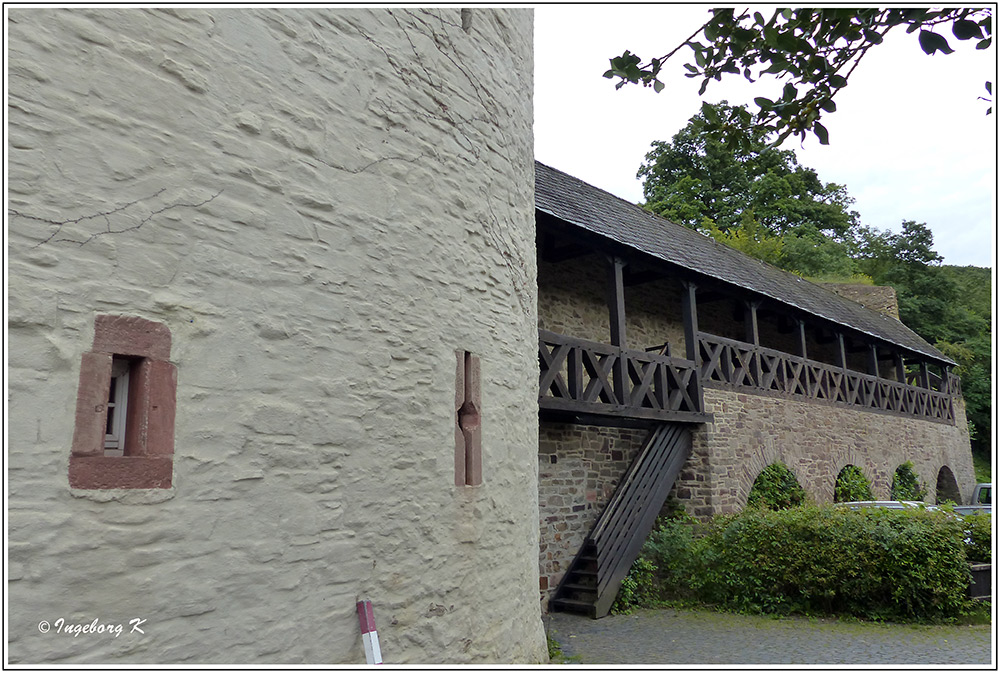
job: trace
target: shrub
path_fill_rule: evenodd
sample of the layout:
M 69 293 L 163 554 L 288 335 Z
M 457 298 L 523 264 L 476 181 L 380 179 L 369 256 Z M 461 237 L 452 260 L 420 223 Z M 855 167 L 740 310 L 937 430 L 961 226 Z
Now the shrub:
M 782 463 L 778 462 L 767 466 L 757 477 L 751 489 L 748 499 L 747 506 L 751 508 L 764 508 L 774 510 L 785 509 L 803 504 L 806 499 L 806 494 L 789 468 Z
M 942 513 L 917 510 L 866 509 L 857 511 L 826 507 L 804 507 L 782 511 L 746 510 L 738 515 L 719 519 L 712 533 L 706 539 L 710 563 L 706 563 L 701 596 L 742 611 L 784 613 L 845 613 L 866 617 L 936 618 L 957 616 L 965 604 L 968 573 L 961 522 Z
M 976 515 L 966 516 L 963 521 L 966 543 L 966 551 L 969 563 L 992 563 L 991 514 L 977 514 Z
M 672 510 L 667 517 L 659 519 L 656 526 L 647 539 L 639 557 L 633 564 L 623 583 L 612 609 L 613 614 L 622 614 L 641 607 L 655 607 L 670 599 L 684 599 L 696 597 L 689 585 L 690 579 L 697 571 L 699 559 L 694 546 L 695 532 L 699 525 L 695 519 L 681 510 Z
M 653 606 L 660 585 L 654 575 L 657 568 L 655 564 L 644 555 L 640 555 L 633 564 L 629 572 L 621 584 L 619 592 L 611 609 L 611 614 L 626 614 L 636 608 Z
M 705 526 L 687 517 L 659 522 L 624 585 L 616 606 L 618 613 L 636 607 L 653 607 L 667 600 L 697 600 L 744 612 L 769 613 L 848 614 L 864 618 L 934 620 L 957 618 L 968 608 L 968 560 L 989 559 L 989 517 L 981 516 L 961 520 L 945 512 L 924 510 L 848 509 L 810 505 L 777 511 L 751 507 L 738 514 L 718 516 Z
M 839 473 L 835 486 L 834 502 L 866 501 L 873 499 L 870 484 L 860 469 L 854 465 L 847 465 Z
M 918 477 L 913 469 L 913 465 L 911 461 L 907 461 L 897 467 L 895 471 L 891 487 L 892 500 L 903 500 L 922 501 L 926 495 L 927 491 L 921 485 Z

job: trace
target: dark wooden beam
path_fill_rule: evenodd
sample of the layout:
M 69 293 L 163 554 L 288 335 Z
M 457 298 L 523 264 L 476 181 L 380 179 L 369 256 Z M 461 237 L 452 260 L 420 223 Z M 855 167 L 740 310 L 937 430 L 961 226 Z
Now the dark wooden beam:
M 920 363 L 920 386 L 927 389 L 930 389 L 930 375 L 927 362 L 922 360 Z
M 745 339 L 748 343 L 752 344 L 755 348 L 750 357 L 750 372 L 753 382 L 760 382 L 760 364 L 759 353 L 755 349 L 760 345 L 759 341 L 758 314 L 759 301 L 744 301 L 744 317 Z
M 876 377 L 879 377 L 878 355 L 877 344 L 869 344 L 869 350 L 868 367 L 869 371 L 868 373 Z
M 759 343 L 758 309 L 760 301 L 746 301 L 744 304 L 744 313 L 745 341 L 758 347 Z
M 610 325 L 610 344 L 620 348 L 627 348 L 623 272 L 626 263 L 619 257 L 608 257 L 608 302 Z M 625 400 L 628 387 L 628 363 L 626 357 L 618 357 L 614 365 L 613 387 L 616 399 Z
M 623 272 L 626 263 L 618 257 L 608 258 L 608 281 L 607 285 L 610 326 L 610 345 L 626 348 L 626 329 L 624 291 Z
M 682 316 L 686 348 L 686 356 L 688 360 L 698 362 L 698 353 L 697 334 L 699 330 L 698 325 L 697 302 L 696 294 L 697 286 L 694 282 L 683 281 L 681 294 L 682 304 Z
M 805 325 L 805 321 L 800 319 L 796 321 L 797 323 L 799 354 L 803 358 L 808 358 L 807 340 Z
M 894 355 L 897 381 L 904 384 L 906 383 L 906 375 L 904 358 L 901 352 L 897 351 Z
M 845 345 L 845 338 L 843 333 L 839 332 L 836 334 L 837 344 L 836 356 L 837 360 L 837 366 L 845 370 L 847 369 L 847 357 Z

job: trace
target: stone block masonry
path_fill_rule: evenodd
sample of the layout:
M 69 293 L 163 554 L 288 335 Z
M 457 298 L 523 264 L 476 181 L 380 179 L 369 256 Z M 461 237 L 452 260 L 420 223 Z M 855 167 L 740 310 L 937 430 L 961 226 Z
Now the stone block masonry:
M 536 663 L 548 660 L 538 602 L 537 413 L 537 335 L 533 172 L 531 11 L 518 9 L 46 8 L 9 8 L 8 15 L 9 379 L 7 654 L 18 665 L 364 664 L 355 605 L 359 598 L 373 601 L 386 664 Z M 98 314 L 150 321 L 170 330 L 169 363 L 177 369 L 170 488 L 73 489 L 68 475 L 83 354 L 105 341 Z M 455 351 L 474 353 L 481 365 L 481 485 L 455 486 Z M 110 637 L 40 632 L 40 621 L 78 624 L 145 621 L 143 632 Z
M 922 484 L 928 489 L 928 500 L 933 503 L 939 471 L 947 466 L 961 486 L 963 502 L 969 499 L 974 478 L 963 404 L 956 398 L 956 425 L 952 425 L 810 402 L 709 387 L 705 389 L 706 411 L 713 414 L 713 422 L 694 427 L 692 456 L 682 471 L 672 493 L 692 514 L 704 518 L 717 513 L 735 512 L 744 507 L 754 480 L 767 465 L 779 461 L 786 464 L 815 503 L 832 502 L 837 475 L 846 465 L 858 466 L 871 484 L 875 499 L 890 499 L 891 482 L 897 466 L 911 460 Z
M 692 454 L 679 475 L 668 498 L 683 506 L 686 512 L 705 521 L 716 514 L 737 512 L 744 507 L 755 479 L 766 466 L 779 461 L 787 464 L 814 503 L 832 503 L 837 475 L 847 464 L 859 467 L 872 486 L 875 499 L 890 499 L 890 487 L 895 468 L 911 460 L 933 503 L 939 471 L 947 467 L 962 486 L 974 482 L 964 411 L 959 402 L 956 426 L 778 397 L 710 387 L 705 389 L 706 411 L 713 415 L 713 422 L 692 426 Z M 539 431 L 540 596 L 544 608 L 624 474 L 638 454 L 648 431 L 542 422 Z M 964 488 L 961 496 L 964 502 L 972 495 Z
M 543 422 L 539 430 L 539 504 L 540 530 L 539 585 L 543 608 L 581 547 L 588 533 L 614 492 L 620 479 L 637 456 L 648 431 Z

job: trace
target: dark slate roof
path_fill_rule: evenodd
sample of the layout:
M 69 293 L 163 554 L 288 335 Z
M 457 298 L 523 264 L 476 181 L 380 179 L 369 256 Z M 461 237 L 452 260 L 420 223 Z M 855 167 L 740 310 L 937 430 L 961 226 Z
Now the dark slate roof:
M 955 363 L 897 320 L 841 296 L 830 290 L 737 251 L 691 229 L 678 225 L 578 179 L 535 161 L 535 199 L 536 209 L 587 231 L 683 268 L 744 289 L 944 363 Z

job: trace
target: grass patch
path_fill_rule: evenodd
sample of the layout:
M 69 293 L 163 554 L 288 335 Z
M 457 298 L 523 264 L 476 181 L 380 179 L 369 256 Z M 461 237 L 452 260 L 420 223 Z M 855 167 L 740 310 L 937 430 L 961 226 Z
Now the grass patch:
M 570 664 L 579 663 L 581 657 L 577 656 L 566 656 L 562 651 L 560 643 L 553 638 L 547 631 L 546 636 L 549 659 L 549 664 Z

